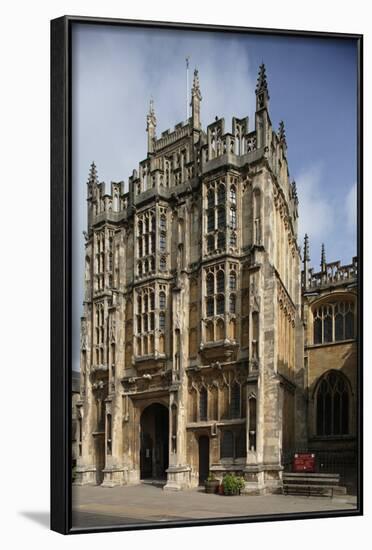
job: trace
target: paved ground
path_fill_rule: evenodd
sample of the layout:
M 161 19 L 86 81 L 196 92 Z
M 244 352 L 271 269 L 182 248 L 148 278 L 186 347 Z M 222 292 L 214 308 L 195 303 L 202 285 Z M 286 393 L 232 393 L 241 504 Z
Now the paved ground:
M 327 497 L 310 497 L 275 495 L 255 496 L 243 496 L 229 497 L 206 494 L 202 488 L 178 492 L 165 492 L 162 488 L 147 484 L 111 488 L 95 487 L 73 487 L 73 527 L 95 527 L 136 523 L 161 522 L 166 521 L 230 517 L 301 512 L 345 510 L 353 510 L 356 506 L 356 498 L 348 495 L 331 499 Z

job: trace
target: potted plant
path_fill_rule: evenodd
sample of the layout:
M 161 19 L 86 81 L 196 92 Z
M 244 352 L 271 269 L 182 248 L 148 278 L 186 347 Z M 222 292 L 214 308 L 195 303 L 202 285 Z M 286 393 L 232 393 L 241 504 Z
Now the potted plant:
M 233 473 L 231 474 L 225 474 L 223 478 L 223 494 L 227 496 L 240 495 L 240 490 L 245 487 L 244 479 L 240 476 L 238 476 Z
M 216 479 L 214 474 L 210 472 L 207 479 L 205 481 L 205 492 L 208 493 L 215 493 L 219 490 L 218 489 L 220 483 L 218 479 Z

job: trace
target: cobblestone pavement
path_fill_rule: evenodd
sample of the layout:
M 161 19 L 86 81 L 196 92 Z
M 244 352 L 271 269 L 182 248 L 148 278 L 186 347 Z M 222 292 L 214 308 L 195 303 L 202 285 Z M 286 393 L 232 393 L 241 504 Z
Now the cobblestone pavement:
M 356 509 L 356 497 L 346 495 L 341 498 L 288 496 L 280 495 L 245 496 L 228 497 L 204 493 L 204 489 L 194 489 L 178 492 L 167 492 L 156 486 L 148 484 L 109 488 L 87 486 L 83 487 L 73 487 L 73 494 L 72 515 L 73 527 L 101 527 L 136 523 L 141 524 L 179 520 L 208 519 L 228 517 L 322 511 L 351 510 Z

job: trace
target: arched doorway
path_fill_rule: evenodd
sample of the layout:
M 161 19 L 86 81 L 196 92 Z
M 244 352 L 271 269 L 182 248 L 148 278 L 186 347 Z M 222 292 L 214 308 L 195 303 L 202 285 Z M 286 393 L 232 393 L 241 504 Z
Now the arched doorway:
M 199 442 L 198 440 L 199 448 L 199 485 L 203 485 L 208 476 L 209 472 L 209 437 L 204 435 L 199 437 Z
M 154 403 L 144 409 L 141 416 L 140 425 L 140 436 L 141 440 L 140 451 L 140 479 L 166 479 L 166 469 L 168 468 L 169 452 L 168 446 L 169 430 L 169 415 L 168 410 L 165 406 L 158 403 Z

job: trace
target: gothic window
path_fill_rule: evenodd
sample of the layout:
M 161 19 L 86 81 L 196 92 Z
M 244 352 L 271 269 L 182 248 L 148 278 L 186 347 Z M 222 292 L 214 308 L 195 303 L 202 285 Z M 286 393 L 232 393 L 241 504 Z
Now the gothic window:
M 165 309 L 165 305 L 166 301 L 165 293 L 164 292 L 160 292 L 159 297 L 159 308 L 161 309 Z
M 237 243 L 237 237 L 235 232 L 233 230 L 230 234 L 230 246 L 235 247 L 236 247 Z
M 240 385 L 236 382 L 234 382 L 231 388 L 230 412 L 230 417 L 233 418 L 240 418 L 240 407 L 241 403 L 240 394 Z
M 230 313 L 235 314 L 236 312 L 236 295 L 234 294 L 230 294 L 229 303 L 229 309 Z
M 232 230 L 236 230 L 237 225 L 236 222 L 236 211 L 235 207 L 231 207 L 230 210 L 230 226 Z
M 217 274 L 217 292 L 219 293 L 223 293 L 225 288 L 225 279 L 224 272 L 221 270 L 219 270 Z
M 160 260 L 160 269 L 161 271 L 165 271 L 166 269 L 166 261 L 165 257 L 161 257 Z
M 212 252 L 214 250 L 215 246 L 215 240 L 213 235 L 209 235 L 207 239 L 207 250 L 208 252 Z
M 208 232 L 212 232 L 214 229 L 215 220 L 215 216 L 214 209 L 210 210 L 208 210 L 207 223 L 207 230 Z
M 229 288 L 231 291 L 235 291 L 237 282 L 236 284 L 237 278 L 236 280 L 236 275 L 235 271 L 231 271 L 230 273 L 229 280 Z
M 207 390 L 204 386 L 200 391 L 199 396 L 199 416 L 201 421 L 206 421 L 207 419 L 208 399 L 208 395 Z
M 226 192 L 225 185 L 221 184 L 218 187 L 218 204 L 220 205 L 225 203 L 226 197 Z
M 219 207 L 217 211 L 217 220 L 218 228 L 220 229 L 224 229 L 226 225 L 226 212 L 224 207 Z
M 161 215 L 160 218 L 160 227 L 161 231 L 165 231 L 166 229 L 166 219 L 165 215 Z
M 207 276 L 206 283 L 207 291 L 207 295 L 215 294 L 214 293 L 214 277 L 212 273 L 209 273 Z
M 160 330 L 165 330 L 165 314 L 164 312 L 160 312 L 159 315 L 159 326 Z
M 138 224 L 138 234 L 141 235 L 143 234 L 143 225 L 142 221 L 139 221 Z
M 160 250 L 161 252 L 165 252 L 166 248 L 166 235 L 163 231 L 160 235 Z
M 217 248 L 220 249 L 224 249 L 226 245 L 226 237 L 225 232 L 220 232 L 222 231 L 218 232 L 217 244 Z
M 313 344 L 327 343 L 335 341 L 341 341 L 354 338 L 354 325 L 355 321 L 354 314 L 354 306 L 353 302 L 337 302 L 324 304 L 313 310 Z
M 217 314 L 223 314 L 225 310 L 225 298 L 223 295 L 219 295 L 216 300 L 217 312 Z
M 208 298 L 207 301 L 207 308 L 206 306 L 207 312 L 207 316 L 210 317 L 214 315 L 214 299 L 212 298 Z
M 234 185 L 231 185 L 230 188 L 230 199 L 231 203 L 236 204 L 236 189 Z
M 336 371 L 329 371 L 319 381 L 315 396 L 316 412 L 316 433 L 320 436 L 328 436 L 347 435 L 349 432 L 349 412 L 350 398 L 348 385 L 343 375 Z
M 215 205 L 215 196 L 214 191 L 213 189 L 209 189 L 207 195 L 207 203 L 208 209 L 213 209 Z

